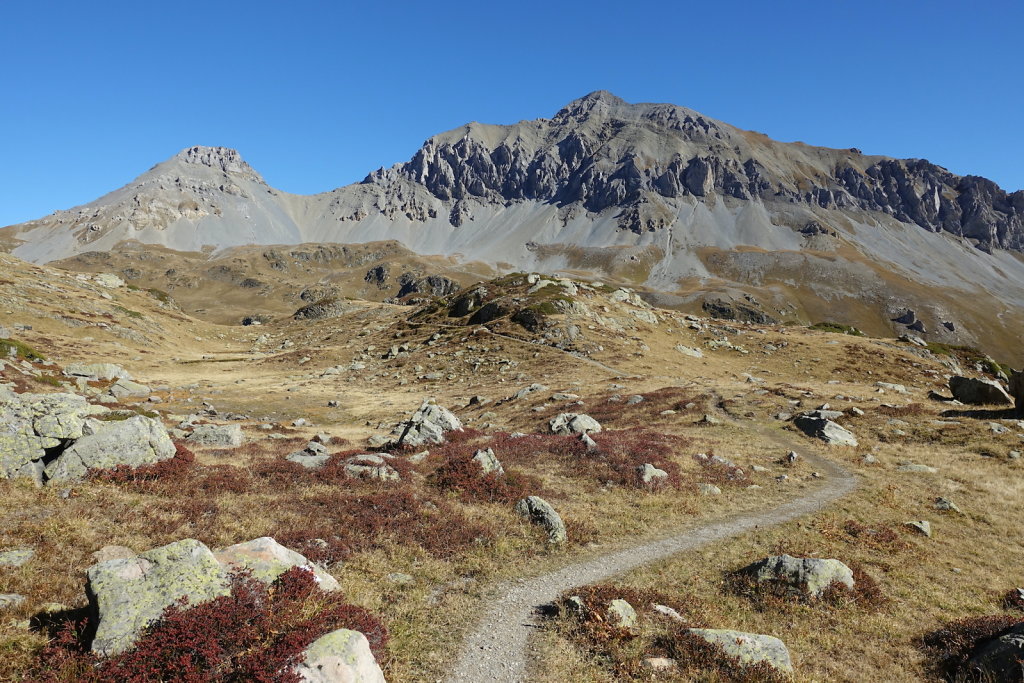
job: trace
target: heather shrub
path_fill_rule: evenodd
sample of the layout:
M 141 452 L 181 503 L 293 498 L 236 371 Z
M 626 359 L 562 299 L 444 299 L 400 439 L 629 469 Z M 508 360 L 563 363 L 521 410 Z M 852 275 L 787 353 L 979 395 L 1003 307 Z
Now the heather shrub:
M 513 503 L 529 495 L 539 495 L 542 491 L 542 486 L 538 478 L 508 469 L 502 476 L 495 473 L 484 474 L 479 465 L 471 460 L 476 448 L 469 448 L 448 456 L 443 464 L 435 470 L 429 478 L 429 483 L 441 490 L 453 492 L 464 498 L 480 502 Z
M 173 483 L 177 482 L 191 474 L 197 468 L 194 453 L 181 443 L 175 442 L 176 453 L 173 457 L 157 463 L 135 467 L 120 465 L 106 469 L 89 471 L 89 480 L 124 485 L 131 489 L 143 492 L 150 492 L 158 488 L 161 480 L 168 480 Z
M 160 619 L 149 625 L 131 650 L 102 660 L 88 653 L 89 624 L 71 623 L 40 654 L 38 666 L 31 679 L 42 681 L 76 680 L 91 683 L 112 683 L 172 680 L 199 683 L 227 681 L 299 682 L 298 676 L 291 670 L 305 648 L 318 637 L 342 627 L 364 633 L 376 658 L 383 659 L 388 638 L 387 628 L 368 611 L 345 602 L 342 594 L 321 592 L 311 572 L 294 567 L 268 586 L 245 573 L 232 575 L 230 594 L 192 608 L 181 602 L 166 609 Z

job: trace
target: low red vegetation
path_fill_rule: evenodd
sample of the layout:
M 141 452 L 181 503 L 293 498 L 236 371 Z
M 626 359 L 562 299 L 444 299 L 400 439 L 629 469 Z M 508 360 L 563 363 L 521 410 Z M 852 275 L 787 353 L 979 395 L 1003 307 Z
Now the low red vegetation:
M 135 467 L 120 465 L 107 469 L 90 471 L 89 478 L 93 480 L 110 483 L 131 485 L 135 490 L 148 490 L 154 488 L 150 485 L 163 479 L 178 480 L 190 474 L 197 467 L 193 452 L 180 443 L 175 443 L 176 454 L 168 459 L 154 464 Z
M 194 683 L 241 681 L 297 683 L 300 677 L 291 669 L 306 647 L 319 637 L 342 627 L 364 633 L 377 659 L 384 658 L 389 633 L 380 620 L 362 608 L 346 603 L 341 593 L 322 593 L 310 571 L 294 567 L 268 586 L 244 573 L 233 576 L 230 594 L 192 608 L 179 603 L 166 609 L 161 618 L 148 627 L 132 650 L 102 660 L 88 653 L 88 624 L 70 624 L 40 653 L 38 666 L 30 679 L 45 682 L 71 680 L 93 683 L 141 683 L 149 681 L 172 680 Z

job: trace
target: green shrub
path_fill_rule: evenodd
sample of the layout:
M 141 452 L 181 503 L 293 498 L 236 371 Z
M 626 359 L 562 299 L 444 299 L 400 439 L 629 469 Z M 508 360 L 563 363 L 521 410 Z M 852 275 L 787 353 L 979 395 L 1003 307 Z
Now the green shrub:
M 811 325 L 808 329 L 827 332 L 844 334 L 861 337 L 866 335 L 856 327 L 833 322 L 825 321 Z

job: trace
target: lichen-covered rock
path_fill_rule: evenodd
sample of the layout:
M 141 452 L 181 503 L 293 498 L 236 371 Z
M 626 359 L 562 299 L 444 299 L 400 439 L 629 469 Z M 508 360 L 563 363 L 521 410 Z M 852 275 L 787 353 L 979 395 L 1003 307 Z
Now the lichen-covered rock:
M 0 478 L 28 477 L 42 483 L 44 466 L 42 462 L 48 452 L 68 445 L 73 441 L 82 437 L 86 418 L 102 409 L 89 405 L 83 397 L 69 393 L 46 394 L 26 394 L 0 397 Z
M 102 655 L 117 654 L 131 647 L 148 624 L 158 619 L 166 608 L 184 597 L 192 606 L 229 594 L 227 573 L 208 548 L 197 540 L 185 539 L 140 554 L 133 558 L 111 560 L 94 565 L 87 570 L 87 593 L 98 624 L 91 650 Z
M 993 380 L 955 376 L 949 379 L 949 387 L 955 399 L 967 404 L 1004 405 L 1013 405 L 1014 401 L 999 382 Z
M 638 476 L 642 484 L 648 487 L 654 487 L 667 482 L 669 476 L 667 472 L 656 467 L 652 464 L 646 463 L 637 468 Z
M 283 546 L 270 537 L 262 537 L 247 542 L 236 544 L 214 552 L 214 557 L 224 566 L 231 569 L 243 568 L 251 571 L 254 577 L 269 584 L 286 571 L 294 567 L 304 567 L 310 570 L 323 590 L 330 591 L 339 590 L 339 584 L 335 578 L 302 555 Z
M 119 365 L 108 363 L 94 363 L 90 364 L 82 363 L 73 363 L 66 366 L 63 371 L 64 375 L 70 377 L 80 377 L 91 380 L 103 380 L 132 379 L 130 373 Z
M 785 554 L 778 556 L 766 557 L 746 569 L 757 582 L 777 582 L 788 586 L 791 591 L 817 597 L 833 585 L 841 585 L 850 590 L 855 586 L 852 570 L 841 561 L 834 559 L 798 558 Z
M 549 542 L 553 544 L 563 544 L 568 539 L 564 523 L 552 506 L 543 499 L 537 496 L 530 496 L 519 501 L 515 507 L 515 511 L 522 516 L 528 518 L 531 522 L 542 525 L 547 532 Z
M 122 378 L 117 380 L 109 389 L 109 393 L 117 399 L 130 398 L 143 398 L 147 397 L 152 393 L 151 388 L 147 386 L 129 379 Z
M 478 450 L 471 460 L 480 467 L 483 474 L 494 474 L 498 476 L 504 475 L 504 470 L 502 465 L 490 447 L 484 450 Z
M 163 424 L 156 420 L 142 416 L 137 416 L 126 420 L 108 423 L 97 432 L 77 440 L 46 467 L 45 474 L 50 481 L 73 481 L 83 479 L 90 469 L 106 469 L 122 465 L 134 467 L 156 463 L 175 456 L 176 449 Z
M 241 426 L 237 424 L 225 425 L 203 424 L 194 426 L 192 433 L 185 440 L 198 446 L 228 448 L 238 447 L 242 445 L 244 439 Z
M 745 633 L 729 630 L 692 628 L 686 631 L 711 644 L 720 647 L 727 655 L 737 658 L 744 666 L 764 662 L 777 670 L 789 674 L 793 672 L 791 657 L 784 643 L 777 638 L 765 635 Z
M 461 431 L 463 427 L 462 423 L 452 412 L 428 399 L 422 403 L 419 409 L 406 421 L 398 425 L 394 433 L 399 435 L 397 441 L 398 445 L 417 447 L 426 444 L 438 444 L 444 442 L 444 433 L 451 431 Z
M 609 623 L 620 628 L 624 628 L 628 629 L 635 626 L 637 621 L 637 615 L 635 610 L 629 602 L 623 599 L 614 599 L 608 603 L 607 615 Z
M 18 567 L 22 566 L 32 559 L 36 554 L 34 549 L 28 548 L 19 548 L 0 552 L 0 567 Z
M 379 455 L 373 454 L 362 454 L 345 459 L 344 471 L 347 476 L 359 479 L 369 479 L 383 481 L 400 481 L 400 474 L 387 463 L 386 459 Z
M 385 683 L 385 678 L 371 651 L 366 637 L 361 632 L 345 629 L 340 629 L 320 637 L 308 646 L 295 666 L 294 671 L 304 683 Z
M 552 432 L 556 434 L 567 435 L 577 435 L 589 433 L 597 433 L 601 431 L 602 427 L 598 421 L 588 415 L 571 413 L 562 413 L 551 419 L 549 425 Z

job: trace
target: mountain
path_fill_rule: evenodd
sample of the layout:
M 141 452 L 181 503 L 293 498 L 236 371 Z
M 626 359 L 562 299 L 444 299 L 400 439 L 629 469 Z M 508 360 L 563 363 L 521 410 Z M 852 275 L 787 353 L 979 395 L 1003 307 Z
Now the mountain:
M 89 204 L 0 230 L 0 240 L 25 259 L 45 263 L 91 251 L 109 251 L 128 240 L 186 251 L 208 251 L 249 244 L 349 243 L 396 240 L 415 252 L 484 261 L 499 268 L 589 273 L 646 287 L 661 304 L 720 306 L 727 313 L 752 309 L 765 318 L 851 322 L 877 333 L 909 330 L 943 342 L 985 342 L 1011 350 L 1024 309 L 1024 191 L 1008 193 L 981 176 L 958 176 L 926 160 L 905 160 L 776 141 L 670 104 L 630 104 L 607 92 L 596 92 L 568 104 L 551 118 L 500 126 L 471 123 L 427 140 L 409 162 L 371 173 L 362 182 L 308 197 L 273 190 L 233 149 L 193 147 L 152 168 L 130 184 Z

